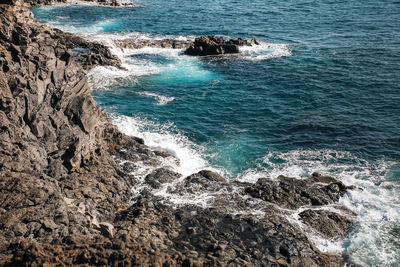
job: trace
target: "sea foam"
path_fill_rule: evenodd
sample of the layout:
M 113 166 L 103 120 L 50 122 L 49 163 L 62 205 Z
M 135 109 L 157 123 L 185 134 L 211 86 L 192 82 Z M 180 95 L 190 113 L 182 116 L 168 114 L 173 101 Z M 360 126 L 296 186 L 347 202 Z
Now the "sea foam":
M 275 58 L 291 56 L 292 52 L 289 45 L 285 44 L 281 44 L 264 42 L 260 42 L 260 44 L 258 45 L 248 46 L 244 46 L 240 47 L 241 58 L 245 59 L 253 61 L 258 61 L 271 59 Z
M 128 135 L 142 138 L 147 146 L 159 148 L 170 152 L 177 158 L 179 163 L 171 166 L 175 171 L 184 175 L 189 175 L 204 169 L 207 169 L 222 173 L 221 169 L 217 169 L 212 167 L 207 160 L 204 159 L 204 148 L 192 142 L 180 131 L 171 123 L 167 124 L 160 124 L 139 117 L 117 116 L 112 116 L 114 122 L 122 132 Z M 168 164 L 172 164 L 169 161 Z
M 153 98 L 157 100 L 157 105 L 165 105 L 170 102 L 171 102 L 175 99 L 174 97 L 170 97 L 161 95 L 155 93 L 144 91 L 145 92 L 140 92 L 137 94 L 144 96 Z
M 357 214 L 354 224 L 347 238 L 340 240 L 328 240 L 312 233 L 307 234 L 321 251 L 332 253 L 344 253 L 349 256 L 350 261 L 364 265 L 395 264 L 400 255 L 400 248 L 393 239 L 393 233 L 397 231 L 400 223 L 400 187 L 397 181 L 387 181 L 387 177 L 391 175 L 391 171 L 399 167 L 397 162 L 383 159 L 375 163 L 371 163 L 348 152 L 326 149 L 321 150 L 295 150 L 284 153 L 273 152 L 263 157 L 264 165 L 256 169 L 250 169 L 238 175 L 237 179 L 242 181 L 253 182 L 262 177 L 274 179 L 280 175 L 298 178 L 310 177 L 313 172 L 317 172 L 335 177 L 347 185 L 355 185 L 363 190 L 350 190 L 338 202 Z

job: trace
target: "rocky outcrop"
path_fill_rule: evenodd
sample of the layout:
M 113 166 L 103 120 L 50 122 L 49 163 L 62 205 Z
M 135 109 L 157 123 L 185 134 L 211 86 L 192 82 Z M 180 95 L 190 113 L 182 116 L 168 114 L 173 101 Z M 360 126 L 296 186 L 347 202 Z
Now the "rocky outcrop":
M 125 48 L 139 49 L 147 47 L 172 48 L 175 49 L 185 49 L 189 47 L 189 46 L 193 44 L 193 41 L 187 40 L 164 39 L 155 40 L 141 39 L 135 39 L 129 38 L 131 39 L 124 39 L 116 41 L 116 44 L 118 47 Z
M 236 54 L 240 52 L 239 49 L 242 46 L 248 46 L 260 44 L 254 39 L 250 41 L 240 39 L 242 38 L 237 39 L 233 39 L 226 41 L 223 37 L 211 36 L 202 36 L 195 39 L 193 44 L 191 45 L 185 50 L 185 54 L 195 56 L 206 56 L 213 55 L 232 54 Z
M 114 58 L 101 47 L 35 22 L 26 5 L 19 1 L 0 1 L 0 265 L 11 266 L 73 265 L 170 266 L 342 266 L 344 261 L 340 256 L 321 253 L 307 237 L 310 232 L 331 238 L 344 235 L 354 214 L 337 204 L 337 199 L 351 189 L 333 178 L 316 174 L 305 180 L 282 177 L 275 179 L 261 179 L 256 183 L 230 182 L 214 172 L 204 170 L 186 177 L 163 166 L 161 162 L 174 156 L 170 153 L 147 147 L 141 139 L 123 135 L 112 124 L 106 113 L 97 106 L 92 98 L 83 67 L 102 64 L 101 60 L 91 62 L 74 52 L 75 46 L 94 51 L 106 58 Z M 143 169 L 148 170 L 144 176 L 140 175 Z
M 74 60 L 81 64 L 84 69 L 89 69 L 95 66 L 101 65 L 106 66 L 113 66 L 121 69 L 121 62 L 119 58 L 111 53 L 110 49 L 106 46 L 102 44 L 95 42 L 91 42 L 79 36 L 56 29 L 54 29 L 54 36 L 60 40 L 66 48 L 70 49 L 74 55 Z
M 276 181 L 268 179 L 260 179 L 254 184 L 246 188 L 246 192 L 253 197 L 262 199 L 269 202 L 277 204 L 284 208 L 297 209 L 303 206 L 310 205 L 319 206 L 332 204 L 338 201 L 341 196 L 349 189 L 341 182 L 329 176 L 323 176 L 315 172 L 310 179 L 298 179 L 279 176 Z
M 239 49 L 242 46 L 247 46 L 258 45 L 259 43 L 254 39 L 250 41 L 244 40 L 240 38 L 236 39 L 231 39 L 227 41 L 222 37 L 212 36 L 201 36 L 194 39 L 183 40 L 169 39 L 125 39 L 117 40 L 115 43 L 118 47 L 123 48 L 139 49 L 147 47 L 168 48 L 179 49 L 183 49 L 185 54 L 195 56 L 207 56 L 229 54 L 235 54 L 240 52 Z
M 78 0 L 76 1 L 70 1 L 70 3 L 88 2 L 95 3 L 99 5 L 117 7 L 125 6 L 128 7 L 135 6 L 132 2 L 128 1 L 110 0 Z M 60 3 L 66 3 L 69 1 L 65 0 L 25 0 L 24 2 L 32 6 L 46 5 L 50 5 Z
M 45 5 L 49 5 L 57 3 L 65 3 L 68 1 L 66 0 L 25 0 L 24 2 L 32 6 Z

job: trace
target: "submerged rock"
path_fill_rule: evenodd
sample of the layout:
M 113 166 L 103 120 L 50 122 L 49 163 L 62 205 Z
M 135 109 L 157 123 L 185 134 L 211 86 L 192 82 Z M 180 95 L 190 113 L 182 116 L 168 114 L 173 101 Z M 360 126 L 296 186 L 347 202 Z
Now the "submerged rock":
M 192 43 L 185 51 L 185 54 L 195 56 L 221 55 L 224 54 L 235 54 L 240 52 L 239 49 L 240 46 L 250 46 L 254 44 L 260 44 L 256 40 L 248 41 L 240 38 L 236 39 L 232 39 L 227 41 L 222 37 L 212 36 L 203 36 L 195 38 L 193 45 Z

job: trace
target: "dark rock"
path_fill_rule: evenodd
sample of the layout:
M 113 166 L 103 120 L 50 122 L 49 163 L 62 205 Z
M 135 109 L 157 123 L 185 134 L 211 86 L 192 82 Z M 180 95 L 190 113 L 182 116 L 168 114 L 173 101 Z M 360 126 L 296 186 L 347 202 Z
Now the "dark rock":
M 61 42 L 68 48 L 70 49 L 75 56 L 75 60 L 79 62 L 86 70 L 98 65 L 113 66 L 121 69 L 121 62 L 118 57 L 112 54 L 109 48 L 102 44 L 88 41 L 83 38 L 70 33 L 64 32 L 55 28 L 53 38 L 57 38 Z
M 165 150 L 159 149 L 153 149 L 153 151 L 155 154 L 155 155 L 165 158 L 171 157 L 175 157 L 173 153 L 172 155 L 172 153 Z
M 155 47 L 166 48 L 181 49 L 185 49 L 189 47 L 189 46 L 193 44 L 193 41 L 188 41 L 169 39 L 152 40 L 140 39 L 123 39 L 125 40 L 120 40 L 116 41 L 116 45 L 122 48 L 126 48 L 139 49 L 146 47 Z
M 203 170 L 198 173 L 199 174 L 211 181 L 215 181 L 224 183 L 228 181 L 227 180 L 218 174 L 214 172 L 206 170 Z
M 345 233 L 352 221 L 353 214 L 346 210 L 343 212 L 347 213 L 346 216 L 333 212 L 322 210 L 306 210 L 298 214 L 303 222 L 314 229 L 316 229 L 322 235 L 327 238 L 335 238 L 344 236 Z
M 256 40 L 249 42 L 240 38 L 238 39 L 233 39 L 226 41 L 223 37 L 211 36 L 202 36 L 196 38 L 193 44 L 192 44 L 185 50 L 185 54 L 195 56 L 221 55 L 224 54 L 235 54 L 240 52 L 239 49 L 240 46 L 250 46 L 253 44 L 258 44 Z
M 120 2 L 116 0 L 85 0 L 83 1 L 89 2 L 93 2 L 103 6 L 120 7 L 122 6 L 127 7 L 132 7 L 136 5 L 130 2 Z M 65 3 L 68 1 L 64 0 L 25 0 L 25 3 L 27 3 L 31 5 L 32 6 L 45 5 L 49 5 L 57 3 Z M 9 1 L 4 1 L 7 2 L 11 2 L 11 0 Z
M 262 199 L 266 201 L 278 204 L 282 207 L 292 209 L 296 209 L 302 206 L 313 205 L 317 206 L 331 204 L 337 202 L 341 196 L 345 194 L 348 188 L 341 182 L 331 177 L 323 176 L 313 176 L 307 179 L 298 179 L 280 176 L 275 180 L 264 178 L 260 178 L 256 183 L 251 185 L 246 188 L 246 192 L 253 197 Z
M 180 174 L 164 168 L 160 168 L 155 170 L 144 178 L 147 184 L 154 188 L 160 188 L 161 185 L 165 183 L 169 183 L 175 180 L 181 176 Z
M 112 224 L 105 222 L 101 222 L 100 224 L 99 222 L 99 227 L 102 234 L 107 237 L 112 238 L 114 234 L 113 235 L 114 227 Z

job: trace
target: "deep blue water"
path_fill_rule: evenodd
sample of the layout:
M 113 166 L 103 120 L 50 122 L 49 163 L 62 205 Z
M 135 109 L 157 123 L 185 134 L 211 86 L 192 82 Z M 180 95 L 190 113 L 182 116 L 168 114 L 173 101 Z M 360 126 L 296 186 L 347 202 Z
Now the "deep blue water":
M 216 34 L 232 37 L 253 38 L 276 45 L 235 56 L 216 58 L 191 58 L 176 51 L 153 49 L 121 53 L 132 75 L 122 75 L 118 72 L 105 74 L 105 70 L 92 71 L 91 80 L 95 101 L 116 117 L 124 116 L 152 124 L 142 131 L 155 131 L 166 128 L 170 134 L 187 137 L 185 141 L 200 150 L 201 155 L 210 165 L 223 170 L 228 177 L 248 179 L 262 175 L 273 176 L 282 173 L 294 176 L 306 176 L 315 170 L 330 173 L 349 183 L 355 183 L 367 188 L 368 196 L 349 196 L 347 205 L 358 211 L 361 228 L 343 247 L 353 261 L 365 265 L 385 264 L 395 266 L 400 263 L 398 224 L 400 220 L 400 33 L 400 1 L 359 1 L 275 1 L 259 0 L 249 1 L 207 0 L 194 2 L 186 0 L 175 1 L 142 0 L 135 2 L 144 8 L 115 8 L 71 5 L 33 9 L 36 17 L 42 22 L 98 40 L 112 40 L 116 38 L 144 36 L 151 38 L 177 38 Z M 379 202 L 374 207 L 377 211 L 371 214 L 368 201 Z M 387 224 L 381 221 L 390 214 Z

